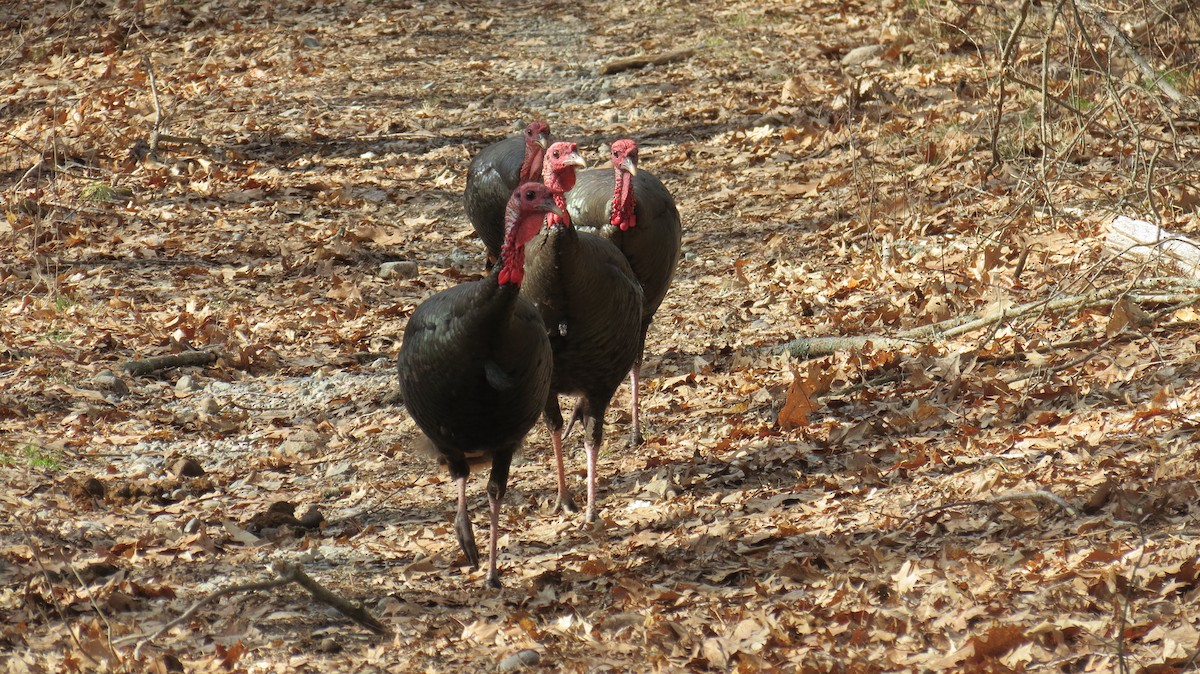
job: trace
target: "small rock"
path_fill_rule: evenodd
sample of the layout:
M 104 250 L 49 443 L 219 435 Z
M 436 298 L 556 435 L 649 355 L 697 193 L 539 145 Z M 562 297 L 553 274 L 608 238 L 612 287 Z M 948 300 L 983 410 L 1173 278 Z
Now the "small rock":
M 302 42 L 302 46 L 309 48 L 314 48 L 322 46 L 319 40 L 312 36 L 305 36 Z
M 324 520 L 323 514 L 319 510 L 317 506 L 312 505 L 305 510 L 299 518 L 299 524 L 306 529 L 317 529 Z
M 343 461 L 331 465 L 327 468 L 325 477 L 328 479 L 334 478 L 347 477 L 355 473 L 355 467 L 352 461 Z
M 283 452 L 300 456 L 314 456 L 320 453 L 327 447 L 329 439 L 328 435 L 309 430 L 300 430 L 290 435 L 282 444 L 280 448 Z
M 416 262 L 407 260 L 388 262 L 381 264 L 380 269 L 378 274 L 380 278 L 387 279 L 408 279 L 416 277 L 418 273 L 418 267 Z
M 644 616 L 638 613 L 628 612 L 619 612 L 607 616 L 600 622 L 599 626 L 601 630 L 610 631 L 618 631 L 628 627 L 640 626 L 645 624 L 645 620 Z
M 197 518 L 193 517 L 187 521 L 182 528 L 183 533 L 190 535 L 198 532 L 204 524 Z
M 540 655 L 535 651 L 529 649 L 525 649 L 506 657 L 500 661 L 498 667 L 501 672 L 509 672 L 516 671 L 525 667 L 533 666 L 540 663 Z
M 376 188 L 371 188 L 373 189 L 364 190 L 360 193 L 360 197 L 365 201 L 373 203 L 382 203 L 388 199 L 388 194 L 383 190 Z
M 845 67 L 860 65 L 882 53 L 883 49 L 882 45 L 865 45 L 853 49 L 843 56 L 841 60 L 841 65 Z
M 212 396 L 207 396 L 200 400 L 198 407 L 201 413 L 209 415 L 217 415 L 221 413 L 221 406 Z
M 186 395 L 198 389 L 198 387 L 194 378 L 190 375 L 185 374 L 179 378 L 176 384 L 175 389 L 176 394 L 181 396 Z
M 172 464 L 171 473 L 178 478 L 190 477 L 188 478 L 205 476 L 205 471 L 201 465 L 195 460 L 191 458 L 182 458 Z
M 129 389 L 126 383 L 112 372 L 108 370 L 104 370 L 95 375 L 92 380 L 93 385 L 100 389 L 107 390 L 115 394 L 121 398 L 129 394 Z
M 324 653 L 339 653 L 343 648 L 331 637 L 327 637 L 316 644 L 315 649 L 317 652 Z

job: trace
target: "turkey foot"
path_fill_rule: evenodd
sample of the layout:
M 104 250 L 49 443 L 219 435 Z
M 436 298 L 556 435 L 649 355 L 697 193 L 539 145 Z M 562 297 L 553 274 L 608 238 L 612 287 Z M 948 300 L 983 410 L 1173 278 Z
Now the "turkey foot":
M 631 432 L 628 441 L 628 447 L 635 447 L 639 446 L 645 441 L 640 428 L 634 428 Z
M 570 492 L 561 491 L 552 508 L 552 512 L 556 513 L 560 512 L 564 514 L 571 513 L 579 513 L 579 508 Z
M 473 528 L 469 518 L 465 511 L 460 511 L 455 519 L 455 529 L 460 547 L 473 568 L 479 568 L 479 554 L 473 532 Z

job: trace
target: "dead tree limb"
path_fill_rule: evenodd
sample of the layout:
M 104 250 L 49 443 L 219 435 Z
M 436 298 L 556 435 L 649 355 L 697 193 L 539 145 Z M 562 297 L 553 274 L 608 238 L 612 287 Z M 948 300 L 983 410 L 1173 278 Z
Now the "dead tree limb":
M 845 337 L 819 337 L 795 339 L 780 347 L 779 351 L 800 359 L 805 359 L 831 355 L 840 351 L 865 348 L 869 344 L 877 348 L 896 349 L 922 345 L 919 340 L 890 338 L 881 336 L 847 336 Z
M 650 65 L 662 65 L 684 60 L 694 55 L 695 49 L 684 49 L 659 55 L 642 55 L 610 61 L 600 66 L 597 72 L 601 75 L 611 74 L 627 70 L 640 68 Z
M 169 354 L 131 361 L 122 364 L 121 368 L 131 375 L 136 376 L 144 375 L 164 369 L 187 366 L 205 366 L 214 363 L 218 357 L 217 353 L 210 351 L 186 351 L 175 354 Z
M 1006 502 L 1028 500 L 1050 503 L 1070 515 L 1074 515 L 1078 511 L 1063 498 L 1051 492 L 1044 490 L 1034 490 L 1030 491 L 1011 492 L 977 500 L 953 502 L 929 508 L 910 516 L 901 523 L 900 528 L 904 528 L 909 524 L 923 517 L 951 509 L 963 507 L 983 505 L 996 505 Z
M 271 567 L 281 578 L 299 584 L 312 595 L 315 599 L 332 607 L 356 623 L 379 635 L 385 635 L 390 634 L 390 630 L 382 623 L 372 616 L 361 604 L 352 603 L 326 588 L 304 573 L 300 565 L 295 563 L 277 562 Z
M 1132 284 L 1115 284 L 1086 293 L 1041 300 L 1011 307 L 995 304 L 978 312 L 902 331 L 893 336 L 873 335 L 798 338 L 773 348 L 773 352 L 786 354 L 803 359 L 830 355 L 842 350 L 865 348 L 868 344 L 878 348 L 897 349 L 923 346 L 939 340 L 947 340 L 1012 319 L 1044 313 L 1052 313 L 1111 305 L 1118 297 L 1126 296 L 1133 302 L 1171 303 L 1192 301 L 1200 290 L 1200 280 L 1176 277 L 1144 279 Z
M 1165 95 L 1171 99 L 1182 109 L 1189 111 L 1197 111 L 1200 107 L 1196 100 L 1182 93 L 1168 81 L 1140 54 L 1130 38 L 1123 30 L 1110 20 L 1104 12 L 1086 0 L 1074 0 L 1076 5 L 1090 15 L 1113 40 L 1120 44 L 1122 48 L 1142 73 L 1149 80 Z
M 1116 253 L 1117 257 L 1160 257 L 1191 279 L 1200 279 L 1200 242 L 1181 235 L 1174 234 L 1149 222 L 1120 216 L 1107 226 L 1105 246 Z
M 317 600 L 332 607 L 356 623 L 378 635 L 389 635 L 391 630 L 375 618 L 360 604 L 352 603 L 326 588 L 305 573 L 298 563 L 275 562 L 270 569 L 278 575 L 272 580 L 233 585 L 218 589 L 196 601 L 184 613 L 165 624 L 152 634 L 127 636 L 113 642 L 114 646 L 137 642 L 134 653 L 139 658 L 141 649 L 180 624 L 187 621 L 205 606 L 222 597 L 238 593 L 268 590 L 295 583 L 301 586 Z

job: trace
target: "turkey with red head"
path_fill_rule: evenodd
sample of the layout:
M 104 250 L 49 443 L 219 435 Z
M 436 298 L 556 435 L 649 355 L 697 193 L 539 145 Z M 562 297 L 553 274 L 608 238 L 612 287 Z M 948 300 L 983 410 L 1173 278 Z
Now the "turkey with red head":
M 551 387 L 543 415 L 551 434 L 555 456 L 558 485 L 557 509 L 576 510 L 566 483 L 562 451 L 563 419 L 558 400 L 558 394 L 579 396 L 575 414 L 583 423 L 587 470 L 587 521 L 595 520 L 596 473 L 598 452 L 603 439 L 603 417 L 613 395 L 638 355 L 642 307 L 642 289 L 627 261 L 615 246 L 599 236 L 576 231 L 565 211 L 560 216 L 547 215 L 545 228 L 529 243 L 526 264 L 526 282 L 521 291 L 538 308 L 549 334 L 554 364 Z M 584 165 L 573 143 L 555 143 L 547 149 L 543 178 L 560 206 L 575 181 L 575 167 Z
M 455 527 L 459 544 L 471 564 L 478 569 L 479 556 L 466 503 L 466 484 L 471 462 L 491 460 L 491 471 L 487 489 L 490 509 L 490 538 L 487 584 L 499 588 L 496 553 L 500 504 L 505 494 L 512 457 L 544 408 L 551 384 L 552 354 L 540 313 L 520 292 L 524 276 L 525 244 L 539 232 L 546 213 L 560 213 L 548 188 L 539 183 L 527 183 L 512 192 L 505 215 L 505 236 L 498 263 L 485 278 L 440 291 L 420 304 L 407 323 L 398 360 L 400 387 L 407 410 L 446 464 L 459 492 Z
M 513 190 L 519 185 L 530 182 L 541 182 L 544 150 L 550 141 L 550 129 L 544 121 L 534 121 L 527 126 L 522 134 L 504 139 L 485 148 L 474 157 L 469 166 L 463 198 L 465 210 L 472 225 L 487 249 L 487 269 L 491 268 L 498 258 L 505 233 L 505 209 Z
M 635 445 L 642 442 L 639 409 L 639 378 L 647 330 L 673 279 L 681 250 L 681 223 L 673 197 L 660 180 L 649 172 L 638 168 L 638 146 L 632 139 L 620 139 L 611 145 L 612 169 L 594 169 L 580 172 L 574 187 L 567 196 L 566 207 L 576 227 L 592 229 L 617 246 L 628 261 L 644 292 L 637 359 L 630 370 L 631 392 L 631 425 L 630 442 Z

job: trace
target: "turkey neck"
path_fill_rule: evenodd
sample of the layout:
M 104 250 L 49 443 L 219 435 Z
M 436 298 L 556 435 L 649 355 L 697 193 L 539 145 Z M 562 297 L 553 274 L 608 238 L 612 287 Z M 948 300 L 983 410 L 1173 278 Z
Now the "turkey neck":
M 573 230 L 566 202 L 565 193 L 573 188 L 576 182 L 576 173 L 572 170 L 558 172 L 546 171 L 543 179 L 545 184 L 551 191 L 555 204 L 562 211 L 562 215 L 551 213 L 546 214 L 546 221 L 547 227 L 561 227 Z
M 541 180 L 543 168 L 544 151 L 540 144 L 526 142 L 524 157 L 520 172 L 519 184 L 530 182 L 537 182 Z
M 633 190 L 633 175 L 614 167 L 615 174 L 614 183 L 614 193 L 612 209 L 610 217 L 610 224 L 623 232 L 636 227 L 635 198 Z
M 562 337 L 561 329 L 568 316 L 571 305 L 573 276 L 569 271 L 578 265 L 580 254 L 579 236 L 577 230 L 569 223 L 569 215 L 567 221 L 548 225 L 543 229 L 540 256 L 545 257 L 548 251 L 552 265 L 540 267 L 539 276 L 536 286 L 545 296 L 549 309 L 553 311 L 554 317 L 543 314 L 544 318 L 553 318 L 553 321 L 547 321 L 547 329 L 551 332 L 552 341 L 555 336 Z M 547 218 L 553 218 L 555 214 L 549 214 Z

